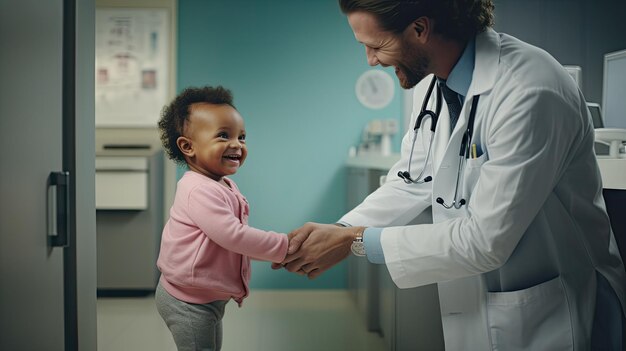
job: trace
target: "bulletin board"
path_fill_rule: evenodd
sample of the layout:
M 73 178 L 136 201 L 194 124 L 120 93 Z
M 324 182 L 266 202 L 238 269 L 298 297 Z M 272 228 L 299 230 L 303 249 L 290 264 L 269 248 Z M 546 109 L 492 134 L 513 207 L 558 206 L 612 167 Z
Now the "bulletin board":
M 168 9 L 96 8 L 96 44 L 95 81 L 95 127 L 156 127 L 162 108 L 167 102 L 170 75 L 168 71 L 169 43 L 169 13 Z

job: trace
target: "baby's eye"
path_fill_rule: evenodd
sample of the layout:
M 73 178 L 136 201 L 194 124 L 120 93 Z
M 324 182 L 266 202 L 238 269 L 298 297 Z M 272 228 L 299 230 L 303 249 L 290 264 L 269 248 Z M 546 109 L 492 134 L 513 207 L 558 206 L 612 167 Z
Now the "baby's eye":
M 218 137 L 224 139 L 228 139 L 228 133 L 224 132 L 219 132 L 217 136 Z
M 238 139 L 241 141 L 245 141 L 246 139 L 246 135 L 244 134 L 245 135 L 240 135 Z

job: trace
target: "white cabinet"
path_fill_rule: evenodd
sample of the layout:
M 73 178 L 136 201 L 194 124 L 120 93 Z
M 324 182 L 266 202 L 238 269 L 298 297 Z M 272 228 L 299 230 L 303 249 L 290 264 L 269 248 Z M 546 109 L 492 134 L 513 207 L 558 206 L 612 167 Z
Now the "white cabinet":
M 95 180 L 96 188 L 96 210 L 144 210 L 148 208 L 148 157 L 136 157 L 118 156 L 104 157 L 100 156 L 96 158 L 96 176 Z
M 131 155 L 96 156 L 96 216 L 97 238 L 97 287 L 99 296 L 122 296 L 143 295 L 153 292 L 158 280 L 159 273 L 156 266 L 163 223 L 163 152 L 158 151 L 138 153 Z

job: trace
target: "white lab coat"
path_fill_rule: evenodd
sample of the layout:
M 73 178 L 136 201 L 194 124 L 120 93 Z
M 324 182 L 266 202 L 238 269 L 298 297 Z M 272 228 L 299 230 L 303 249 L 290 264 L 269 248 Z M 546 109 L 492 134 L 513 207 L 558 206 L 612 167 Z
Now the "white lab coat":
M 583 96 L 558 62 L 545 52 L 507 35 L 490 30 L 477 35 L 475 66 L 471 84 L 457 124 L 451 136 L 448 112 L 444 102 L 434 140 L 432 164 L 425 173 L 434 177 L 431 183 L 406 185 L 396 174 L 401 170 L 406 170 L 413 133 L 409 131 L 402 141 L 401 159 L 389 172 L 386 183 L 340 220 L 348 224 L 384 227 L 381 242 L 387 267 L 395 285 L 404 289 L 438 282 L 446 349 L 451 350 L 555 350 L 589 349 L 596 294 L 596 271 L 607 278 L 624 307 L 626 303 L 626 276 L 610 226 L 601 192 L 601 179 L 593 150 L 594 133 Z M 460 209 L 446 209 L 434 201 L 440 196 L 449 204 L 454 196 L 460 141 L 467 124 L 473 95 L 480 95 L 476 116 L 473 141 L 485 152 L 476 159 L 468 159 L 462 179 L 462 196 L 468 203 Z M 418 135 L 411 170 L 413 176 L 421 172 L 430 136 L 427 123 Z M 431 77 L 427 77 L 415 89 L 412 127 L 419 112 Z M 434 224 L 403 226 L 431 205 Z M 430 104 L 434 110 L 435 93 Z

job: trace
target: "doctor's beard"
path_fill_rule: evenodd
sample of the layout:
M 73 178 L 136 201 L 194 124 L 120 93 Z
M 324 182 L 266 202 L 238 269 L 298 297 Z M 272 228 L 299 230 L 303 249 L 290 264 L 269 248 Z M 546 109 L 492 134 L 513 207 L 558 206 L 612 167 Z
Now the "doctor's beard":
M 405 89 L 411 89 L 424 78 L 428 74 L 427 70 L 430 65 L 430 60 L 422 50 L 414 49 L 405 56 L 405 62 L 411 62 L 406 65 L 399 62 L 396 66 L 396 74 L 399 80 L 401 87 Z

